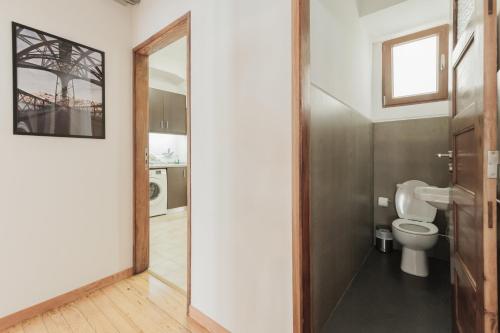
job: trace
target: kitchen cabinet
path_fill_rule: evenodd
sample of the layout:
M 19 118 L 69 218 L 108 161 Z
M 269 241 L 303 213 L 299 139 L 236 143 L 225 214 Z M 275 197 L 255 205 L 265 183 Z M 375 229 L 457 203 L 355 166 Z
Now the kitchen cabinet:
M 149 91 L 149 121 L 150 132 L 157 133 L 176 134 L 187 135 L 187 126 L 186 97 L 185 95 L 164 91 L 158 89 L 150 88 Z
M 167 169 L 167 208 L 170 209 L 176 208 L 183 207 L 187 206 L 187 167 L 171 167 Z
M 157 133 L 161 133 L 165 130 L 162 128 L 164 120 L 164 100 L 163 91 L 155 89 L 149 89 L 149 116 L 150 132 Z
M 180 134 L 187 135 L 187 128 L 186 124 L 187 116 L 186 100 L 186 96 L 179 94 L 167 92 L 164 92 L 165 108 L 164 107 L 165 115 L 165 125 L 167 133 L 174 134 Z

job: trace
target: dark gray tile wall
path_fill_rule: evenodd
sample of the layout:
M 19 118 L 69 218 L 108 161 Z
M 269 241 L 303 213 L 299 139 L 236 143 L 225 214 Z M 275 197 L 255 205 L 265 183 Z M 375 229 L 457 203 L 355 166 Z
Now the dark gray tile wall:
M 365 117 L 341 103 L 321 90 L 313 86 L 311 90 L 311 130 L 310 134 L 311 191 L 311 271 L 313 322 L 314 331 L 319 332 L 362 264 L 371 247 L 372 239 L 372 196 L 373 192 L 372 181 L 372 123 Z
M 398 217 L 394 204 L 394 197 L 397 184 L 412 179 L 420 180 L 434 186 L 443 187 L 449 186 L 450 176 L 447 165 L 449 160 L 436 158 L 435 153 L 443 153 L 449 151 L 449 118 L 445 117 L 375 123 L 373 131 L 374 157 L 374 224 L 391 225 L 392 221 Z M 440 259 L 449 260 L 449 242 L 441 236 L 436 247 L 429 251 L 429 255 Z M 446 233 L 447 219 L 442 211 L 438 211 L 435 223 L 439 229 L 440 233 Z M 391 202 L 388 208 L 377 206 L 377 200 L 380 196 L 390 198 Z

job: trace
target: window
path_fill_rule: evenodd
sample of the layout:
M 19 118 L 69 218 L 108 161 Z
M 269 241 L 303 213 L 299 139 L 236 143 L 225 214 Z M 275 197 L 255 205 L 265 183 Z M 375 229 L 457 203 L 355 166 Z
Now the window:
M 384 42 L 382 46 L 383 86 L 383 106 L 386 107 L 444 100 L 448 98 L 448 72 L 447 68 L 448 52 L 448 25 L 441 26 L 411 34 Z

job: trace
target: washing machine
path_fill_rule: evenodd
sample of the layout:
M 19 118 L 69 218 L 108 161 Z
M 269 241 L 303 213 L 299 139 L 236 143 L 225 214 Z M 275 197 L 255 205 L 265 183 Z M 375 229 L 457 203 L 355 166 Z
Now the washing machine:
M 167 174 L 166 169 L 151 169 L 149 173 L 149 183 L 150 205 L 150 217 L 163 215 L 167 214 Z

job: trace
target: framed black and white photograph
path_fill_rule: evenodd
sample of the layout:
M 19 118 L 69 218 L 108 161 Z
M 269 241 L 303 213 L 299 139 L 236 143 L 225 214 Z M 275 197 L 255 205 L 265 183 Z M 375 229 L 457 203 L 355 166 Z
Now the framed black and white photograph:
M 46 136 L 92 138 L 105 139 L 105 101 L 104 52 L 92 48 L 48 33 L 13 22 L 12 25 L 13 45 L 14 113 L 14 134 Z

